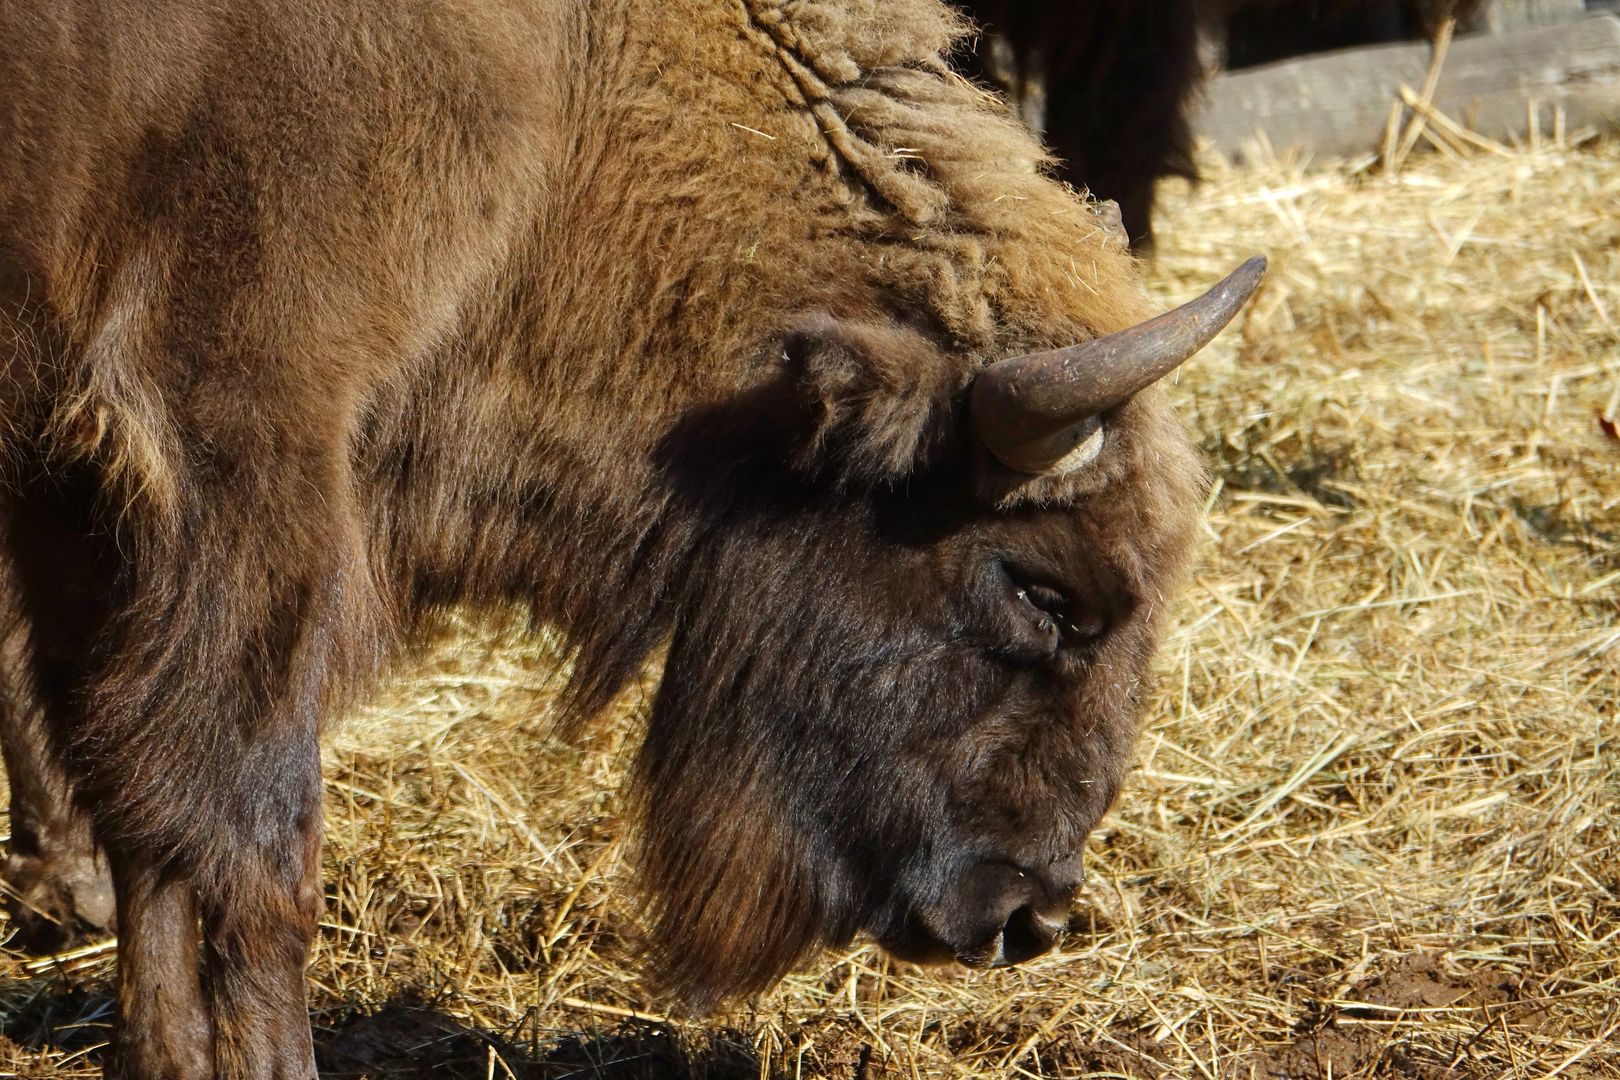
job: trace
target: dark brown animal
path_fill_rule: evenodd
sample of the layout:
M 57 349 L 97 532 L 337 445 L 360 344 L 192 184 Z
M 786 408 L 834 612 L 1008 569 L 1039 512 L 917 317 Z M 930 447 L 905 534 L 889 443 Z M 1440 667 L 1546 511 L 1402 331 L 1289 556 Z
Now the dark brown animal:
M 1229 66 L 1246 66 L 1316 51 L 1431 34 L 1445 18 L 1464 17 L 1480 5 L 1477 0 L 1010 0 L 957 0 L 959 7 L 982 28 L 974 49 L 958 58 L 967 72 L 1005 92 L 1026 122 L 1043 134 L 1057 159 L 1059 175 L 1073 186 L 1119 204 L 1125 229 L 1138 252 L 1152 251 L 1152 212 L 1157 181 L 1171 176 L 1194 180 L 1192 113 L 1212 63 L 1200 53 L 1223 53 Z
M 1481 5 L 1481 0 L 1207 0 L 1201 22 L 1224 67 L 1232 69 L 1261 65 L 1310 54 L 1392 42 L 1430 39 L 1445 20 L 1452 19 L 1465 24 Z
M 999 104 L 943 64 L 964 26 L 935 0 L 286 0 L 17 0 L 0 6 L 0 495 L 5 749 L 13 796 L 11 879 L 28 930 L 105 922 L 104 864 L 116 895 L 121 1019 L 107 1068 L 121 1077 L 313 1077 L 302 968 L 321 905 L 319 734 L 449 604 L 515 608 L 567 632 L 576 649 L 568 712 L 586 718 L 668 647 L 636 772 L 655 976 L 697 1007 L 767 986 L 815 947 L 865 931 L 904 956 L 996 965 L 1046 949 L 1080 878 L 1081 843 L 1120 787 L 1161 621 L 1186 560 L 1203 486 L 1199 467 L 1152 382 L 1213 336 L 1259 281 L 1253 264 L 1191 308 L 1149 322 L 1134 263 L 1104 215 L 1043 174 L 1040 149 Z

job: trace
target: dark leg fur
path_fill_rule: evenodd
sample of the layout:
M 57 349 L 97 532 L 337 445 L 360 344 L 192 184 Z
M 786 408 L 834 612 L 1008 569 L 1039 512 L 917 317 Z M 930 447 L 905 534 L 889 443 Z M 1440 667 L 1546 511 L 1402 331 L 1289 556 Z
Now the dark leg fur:
M 319 762 L 313 727 L 300 745 L 272 747 L 263 757 L 278 767 L 277 775 L 265 777 L 266 784 L 285 788 L 264 801 L 283 804 L 291 813 L 275 813 L 270 836 L 242 836 L 241 845 L 220 870 L 220 880 L 204 892 L 202 906 L 205 968 L 215 1029 L 215 1059 L 218 1076 L 259 1080 L 313 1080 L 316 1074 L 307 1011 L 304 971 L 323 901 L 319 878 L 321 832 Z
M 1111 0 L 957 0 L 963 9 L 1010 50 L 1016 79 L 1044 82 L 1043 135 L 1058 159 L 1061 178 L 1101 199 L 1117 200 L 1133 247 L 1142 254 L 1153 245 L 1152 208 L 1157 181 L 1168 176 L 1195 177 L 1189 111 L 1203 77 L 1198 54 L 1198 0 L 1158 0 L 1116 3 Z M 981 63 L 988 42 L 980 41 L 981 54 L 970 61 L 971 71 L 994 82 L 997 74 Z M 1002 85 L 1016 96 L 1019 87 Z
M 304 724 L 256 733 L 239 752 L 228 792 L 198 791 L 196 812 L 211 821 L 210 842 L 200 850 L 167 851 L 162 864 L 114 841 L 120 921 L 120 1023 L 111 1075 L 127 1080 L 211 1077 L 233 1080 L 315 1080 L 303 971 L 323 901 L 319 882 L 320 816 L 319 756 L 313 714 Z M 101 827 L 114 838 L 131 830 L 104 814 Z M 200 972 L 198 941 L 199 914 L 201 926 Z
M 970 72 L 999 85 L 1016 100 L 1034 82 L 1045 101 L 1040 122 L 1063 179 L 1102 198 L 1117 201 L 1134 250 L 1147 255 L 1153 247 L 1152 214 L 1157 181 L 1172 176 L 1196 179 L 1190 112 L 1206 75 L 1199 56 L 1200 27 L 1224 43 L 1234 67 L 1320 50 L 1432 34 L 1446 17 L 1467 18 L 1481 6 L 1477 0 L 1056 0 L 956 0 L 987 32 L 976 55 L 965 59 Z M 985 62 L 992 37 L 1004 41 L 1013 69 L 1004 72 Z
M 169 1077 L 174 1067 L 152 1047 L 189 1046 L 200 1031 L 210 1033 L 210 1076 L 235 1080 L 315 1080 L 303 971 L 319 915 L 320 778 L 317 730 L 328 656 L 322 631 L 329 627 L 334 602 L 319 579 L 285 592 L 288 604 L 256 607 L 257 619 L 236 628 L 235 651 L 217 664 L 225 679 L 213 686 L 198 655 L 218 654 L 219 637 L 192 639 L 193 627 L 165 643 L 170 655 L 182 655 L 186 678 L 178 693 L 163 701 L 146 700 L 144 713 L 97 719 L 112 730 L 146 715 L 173 732 L 206 731 L 208 740 L 173 739 L 168 760 L 128 754 L 89 758 L 83 790 L 98 794 L 95 823 L 112 851 L 151 853 L 182 876 L 196 896 L 194 910 L 201 923 L 201 997 L 159 1009 L 144 1008 L 142 998 L 164 993 L 152 980 L 169 977 L 158 961 L 128 969 L 123 975 L 121 1065 L 127 1078 Z M 176 915 L 157 929 L 170 937 L 163 957 L 178 956 L 182 936 L 187 946 L 184 964 L 196 979 L 197 922 Z M 212 703 L 218 711 L 198 717 L 162 712 L 187 690 L 191 709 Z M 121 921 L 125 903 L 144 904 L 143 893 L 121 890 Z M 202 611 L 220 611 L 228 599 L 200 601 Z M 172 911 L 163 895 L 152 901 L 161 917 Z M 123 742 L 141 746 L 139 735 Z
M 121 1019 L 105 1074 L 116 1080 L 207 1080 L 215 1075 L 212 1047 L 213 1038 L 198 967 L 196 908 L 191 883 L 159 870 L 149 860 L 113 854 L 120 920 L 118 997 Z

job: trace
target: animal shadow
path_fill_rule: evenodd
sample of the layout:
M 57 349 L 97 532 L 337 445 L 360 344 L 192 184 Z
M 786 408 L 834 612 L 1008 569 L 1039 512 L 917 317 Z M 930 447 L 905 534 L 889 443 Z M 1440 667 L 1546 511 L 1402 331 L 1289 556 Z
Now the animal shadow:
M 542 1028 L 528 1019 L 509 1032 L 486 1031 L 467 1024 L 414 995 L 402 995 L 375 1009 L 352 1006 L 327 1007 L 312 1014 L 317 1066 L 323 1080 L 599 1080 L 752 1080 L 760 1075 L 759 1060 L 745 1041 L 717 1034 L 696 1045 L 665 1025 L 633 1021 L 600 1031 L 569 1032 Z M 0 1004 L 0 1056 L 10 1061 L 17 1050 L 38 1055 L 40 1067 L 101 1067 L 117 1009 L 105 985 L 76 985 L 52 978 L 11 985 Z
M 759 1075 L 758 1060 L 746 1046 L 717 1040 L 692 1048 L 668 1026 L 631 1021 L 600 1032 L 564 1032 L 545 1029 L 526 1020 L 513 1031 L 498 1033 L 471 1027 L 433 1006 L 408 998 L 395 998 L 373 1013 L 348 1010 L 315 1018 L 316 1057 L 320 1075 L 328 1080 L 444 1080 L 486 1080 L 490 1077 L 517 1080 L 751 1080 Z
M 5 982 L 0 999 L 0 1054 L 8 1065 L 13 1062 L 12 1047 L 39 1053 L 45 1061 L 99 1066 L 115 1020 L 116 1002 L 103 985 L 84 986 L 50 978 Z

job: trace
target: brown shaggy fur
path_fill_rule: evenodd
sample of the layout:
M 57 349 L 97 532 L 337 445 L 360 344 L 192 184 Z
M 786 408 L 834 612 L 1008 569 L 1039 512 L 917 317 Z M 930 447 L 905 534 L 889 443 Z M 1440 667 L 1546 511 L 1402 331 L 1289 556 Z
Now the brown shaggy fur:
M 122 1025 L 109 1071 L 126 1076 L 313 1076 L 300 969 L 320 905 L 318 733 L 446 604 L 517 606 L 567 632 L 577 649 L 571 708 L 590 715 L 665 644 L 669 655 L 638 771 L 655 967 L 666 987 L 698 1006 L 767 985 L 816 946 L 867 930 L 906 954 L 972 953 L 1012 906 L 1066 900 L 1082 839 L 1118 789 L 1164 601 L 1184 563 L 1201 480 L 1184 438 L 1151 391 L 1112 414 L 1103 458 L 1079 476 L 1018 478 L 985 459 L 963 425 L 963 392 L 986 363 L 1127 326 L 1146 314 L 1132 263 L 1094 208 L 1044 176 L 1041 151 L 998 102 L 945 67 L 964 25 L 936 0 L 290 0 L 286 4 L 41 0 L 0 7 L 0 398 L 8 767 L 57 769 L 52 784 L 13 784 L 14 815 L 71 820 L 65 788 L 110 862 L 120 918 Z M 69 830 L 11 867 L 44 879 L 100 857 Z M 1051 888 L 1002 881 L 1016 865 Z

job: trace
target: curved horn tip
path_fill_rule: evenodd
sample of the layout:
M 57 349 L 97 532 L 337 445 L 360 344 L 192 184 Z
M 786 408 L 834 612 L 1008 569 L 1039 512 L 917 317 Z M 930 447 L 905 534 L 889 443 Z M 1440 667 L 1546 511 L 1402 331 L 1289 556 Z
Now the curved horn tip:
M 1255 255 L 1246 260 L 1227 277 L 1226 281 L 1239 285 L 1245 300 L 1251 297 L 1263 279 L 1268 269 L 1268 258 L 1264 255 Z
M 1018 472 L 1042 473 L 1075 460 L 1069 456 L 1094 417 L 1130 398 L 1199 351 L 1238 315 L 1257 290 L 1269 266 L 1266 257 L 1259 254 L 1245 261 L 1201 297 L 1134 327 L 1068 347 L 1002 361 L 981 372 L 972 389 L 971 414 L 979 438 L 999 461 Z

